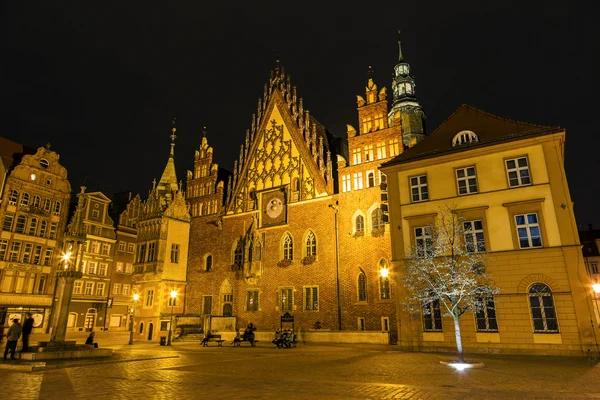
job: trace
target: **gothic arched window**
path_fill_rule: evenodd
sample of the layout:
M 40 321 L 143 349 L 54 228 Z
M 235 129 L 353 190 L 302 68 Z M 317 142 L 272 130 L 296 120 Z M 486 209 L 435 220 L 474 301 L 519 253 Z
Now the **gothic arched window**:
M 376 229 L 383 228 L 384 226 L 383 217 L 383 213 L 381 209 L 382 208 L 375 208 L 372 212 L 371 216 L 372 220 L 372 229 Z
M 242 244 L 240 240 L 238 240 L 235 245 L 234 250 L 234 260 L 233 264 L 234 264 L 239 267 L 242 267 L 243 263 L 243 249 Z
M 293 260 L 293 241 L 291 236 L 288 232 L 284 237 L 283 242 L 283 259 L 288 260 Z
M 9 192 L 8 203 L 11 205 L 16 205 L 18 198 L 18 191 L 14 189 L 13 189 Z
M 28 193 L 24 192 L 23 192 L 21 196 L 20 206 L 25 206 L 29 205 L 30 196 Z
M 358 232 L 364 232 L 365 225 L 364 222 L 364 218 L 362 215 L 358 215 L 355 220 L 355 231 Z
M 358 274 L 357 283 L 357 297 L 358 301 L 367 301 L 367 292 L 366 277 L 365 273 L 362 271 Z
M 306 237 L 306 256 L 316 256 L 317 252 L 317 245 L 316 238 L 313 232 L 309 231 Z

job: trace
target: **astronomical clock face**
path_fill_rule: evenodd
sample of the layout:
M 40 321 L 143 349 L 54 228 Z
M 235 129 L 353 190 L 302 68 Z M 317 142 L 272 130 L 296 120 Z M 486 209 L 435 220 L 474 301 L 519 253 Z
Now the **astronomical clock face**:
M 286 209 L 284 193 L 278 189 L 274 191 L 266 192 L 262 194 L 262 226 L 281 224 L 286 222 Z

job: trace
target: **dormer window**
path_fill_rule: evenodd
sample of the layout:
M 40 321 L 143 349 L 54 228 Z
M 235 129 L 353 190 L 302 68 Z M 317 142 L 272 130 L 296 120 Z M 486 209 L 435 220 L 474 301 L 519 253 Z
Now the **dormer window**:
M 455 135 L 452 141 L 452 146 L 454 147 L 466 144 L 475 143 L 479 142 L 478 141 L 478 137 L 475 133 L 471 131 L 465 130 L 466 131 L 462 131 Z

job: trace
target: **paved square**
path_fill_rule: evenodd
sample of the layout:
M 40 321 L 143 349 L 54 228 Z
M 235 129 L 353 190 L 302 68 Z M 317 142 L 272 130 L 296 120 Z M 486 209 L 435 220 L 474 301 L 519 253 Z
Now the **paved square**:
M 252 347 L 233 348 L 228 342 L 222 346 L 201 347 L 198 342 L 176 342 L 170 347 L 140 342 L 128 347 L 125 335 L 98 334 L 100 344 L 115 348 L 115 356 L 109 361 L 49 361 L 43 368 L 28 372 L 30 364 L 22 362 L 0 362 L 5 399 L 169 399 L 173 398 L 192 399 L 246 399 L 482 399 L 600 399 L 600 365 L 584 358 L 536 357 L 485 355 L 470 356 L 470 360 L 483 361 L 486 367 L 459 372 L 439 364 L 439 360 L 450 360 L 450 355 L 399 352 L 395 346 L 361 345 L 331 345 L 299 344 L 296 349 L 278 349 L 265 343 Z

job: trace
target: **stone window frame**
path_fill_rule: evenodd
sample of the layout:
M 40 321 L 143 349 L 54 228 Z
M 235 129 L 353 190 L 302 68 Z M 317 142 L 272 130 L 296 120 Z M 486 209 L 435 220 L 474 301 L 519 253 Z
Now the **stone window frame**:
M 9 192 L 8 199 L 8 205 L 15 205 L 16 207 L 18 200 L 19 196 L 19 192 L 15 189 L 11 189 Z
M 314 231 L 309 228 L 304 236 L 304 241 L 303 239 L 304 247 L 304 252 L 303 252 L 305 257 L 309 257 L 311 256 L 317 258 L 318 250 L 318 242 L 317 237 Z M 312 240 L 310 239 L 312 234 Z M 309 239 L 311 241 L 309 244 Z
M 357 317 L 357 330 L 360 331 L 366 331 L 366 319 L 363 317 Z
M 214 256 L 210 253 L 206 253 L 203 257 L 203 272 L 211 272 L 213 271 L 214 263 Z M 210 262 L 209 264 L 209 260 L 210 258 Z
M 303 285 L 303 306 L 302 308 L 304 312 L 315 312 L 320 310 L 320 290 L 319 285 Z M 312 305 L 311 308 L 307 307 L 307 303 L 308 299 Z M 314 296 L 315 290 L 316 288 L 316 308 L 315 305 L 315 301 Z
M 430 199 L 429 181 L 426 173 L 416 175 L 412 175 L 408 177 L 409 194 L 411 203 L 419 203 L 431 200 Z M 413 189 L 417 189 L 418 198 L 415 201 L 415 194 L 413 193 Z M 417 180 L 417 184 L 413 184 L 413 179 Z M 423 183 L 421 178 L 425 178 L 425 183 Z
M 356 287 L 356 301 L 360 304 L 364 304 L 368 303 L 368 283 L 366 274 L 362 268 L 359 268 L 359 272 L 356 279 L 357 286 Z M 364 297 L 361 299 L 361 291 Z M 361 277 L 363 278 L 361 283 Z
M 260 312 L 261 310 L 260 305 L 261 295 L 261 291 L 257 288 L 248 288 L 246 291 L 244 310 L 247 312 Z M 251 310 L 249 306 L 251 298 L 253 298 L 256 300 L 255 305 L 254 304 Z
M 381 317 L 381 331 L 384 332 L 390 332 L 390 321 L 389 317 L 385 316 Z M 387 330 L 386 328 L 387 326 Z
M 473 314 L 475 324 L 475 328 L 477 332 L 499 332 L 497 317 L 497 310 L 494 296 L 488 296 L 488 297 L 480 299 L 481 304 L 480 308 L 475 310 Z M 485 328 L 480 328 L 478 321 L 483 321 L 485 325 Z M 489 316 L 492 312 L 493 309 L 493 316 Z
M 375 170 L 370 170 L 366 171 L 366 188 L 372 188 L 377 186 L 377 179 L 375 174 Z M 372 185 L 371 183 L 372 180 Z
M 423 332 L 443 332 L 443 318 L 439 298 L 428 303 L 422 303 L 422 308 L 421 312 L 422 320 L 422 326 Z M 428 321 L 431 321 L 431 326 L 429 329 L 427 326 Z M 428 308 L 428 313 L 425 313 L 425 308 Z M 436 314 L 436 311 L 439 311 L 439 318 Z M 439 322 L 439 328 L 437 325 Z
M 508 214 L 510 227 L 512 232 L 513 246 L 513 250 L 524 250 L 541 249 L 549 245 L 546 229 L 545 219 L 543 207 L 544 198 L 540 198 L 536 199 L 533 199 L 515 202 L 505 203 L 501 204 L 506 208 Z M 529 214 L 533 213 L 537 214 L 538 224 L 541 234 L 541 240 L 542 246 L 535 247 L 521 248 L 517 230 L 516 219 L 515 220 L 516 215 Z
M 277 288 L 278 298 L 278 307 L 279 311 L 283 312 L 292 311 L 296 310 L 295 299 L 295 291 L 293 286 L 280 286 Z M 289 291 L 291 294 L 291 308 L 284 308 L 283 305 L 283 291 Z
M 19 205 L 20 207 L 24 207 L 28 206 L 30 201 L 30 197 L 29 193 L 23 191 L 20 197 Z
M 466 166 L 454 168 L 454 172 L 456 188 L 456 192 L 458 196 L 466 196 L 479 193 L 479 183 L 476 164 Z M 469 179 L 475 179 L 475 190 L 471 192 L 469 181 Z M 465 186 L 466 192 L 461 194 L 460 182 L 465 181 Z M 468 175 L 468 170 L 472 168 L 474 172 L 473 176 Z M 459 171 L 464 171 L 464 177 L 459 177 Z
M 364 213 L 360 210 L 356 210 L 352 217 L 352 233 L 353 235 L 357 233 L 358 232 L 365 232 L 367 219 Z M 363 229 L 360 231 L 357 230 L 357 219 L 359 216 L 362 217 L 362 225 Z
M 528 154 L 506 157 L 503 160 L 507 185 L 507 188 L 515 188 L 534 185 L 533 177 L 531 171 L 531 166 Z M 526 168 L 518 166 L 518 160 L 524 158 L 527 164 L 526 169 L 528 172 L 529 183 L 522 184 L 522 177 L 520 172 Z M 516 171 L 517 175 L 518 185 L 511 185 L 509 173 L 512 171 Z M 509 161 L 515 161 L 516 168 L 509 169 L 508 164 Z
M 415 228 L 424 227 L 435 227 L 435 224 L 438 213 L 437 212 L 433 213 L 423 214 L 403 217 L 408 222 L 409 230 L 409 240 L 410 244 L 409 251 L 409 255 L 412 255 L 413 251 L 416 247 Z
M 280 248 L 281 256 L 280 260 L 287 260 L 294 261 L 294 240 L 291 232 L 287 231 L 283 233 L 281 239 Z

